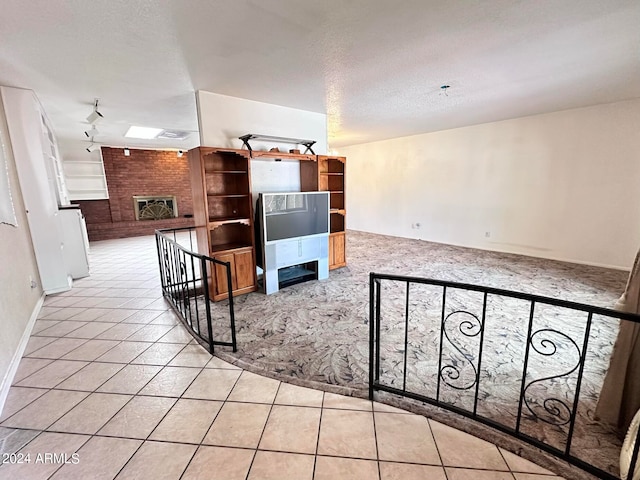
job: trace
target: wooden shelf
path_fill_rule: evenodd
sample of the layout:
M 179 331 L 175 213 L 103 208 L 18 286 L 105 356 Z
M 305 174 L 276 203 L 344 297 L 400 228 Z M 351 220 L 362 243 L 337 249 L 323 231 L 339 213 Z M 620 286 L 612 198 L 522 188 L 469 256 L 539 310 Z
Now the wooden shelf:
M 250 183 L 250 153 L 245 151 L 207 147 L 199 147 L 188 151 L 197 239 L 199 252 L 231 264 L 232 288 L 234 295 L 256 291 L 256 281 L 252 202 Z M 213 264 L 208 267 L 210 276 L 209 289 L 210 297 L 217 301 L 228 297 L 227 268 L 218 264 Z
M 246 194 L 207 194 L 207 197 L 226 198 L 240 198 L 247 197 L 250 195 Z
M 251 222 L 249 218 L 235 217 L 227 217 L 225 218 L 220 217 L 216 218 L 209 218 L 209 228 L 214 229 L 222 225 L 227 224 L 240 223 L 249 226 Z
M 249 145 L 249 140 L 261 140 L 276 143 L 286 143 L 306 146 L 305 155 L 308 150 L 315 158 L 315 153 L 312 148 L 316 141 L 314 140 L 275 136 L 258 134 L 247 134 L 238 138 L 243 141 L 243 144 L 249 151 L 254 152 L 250 144 Z
M 258 151 L 251 151 L 251 158 L 268 158 L 284 160 L 296 160 L 309 161 L 316 162 L 316 156 L 308 154 L 299 154 L 284 152 Z
M 330 224 L 329 247 L 329 268 L 332 270 L 346 265 L 346 240 L 345 233 L 346 223 L 345 184 L 346 158 L 342 157 L 318 155 L 316 164 L 300 163 L 301 191 L 325 191 L 330 193 Z
M 232 242 L 234 243 L 229 243 L 216 245 L 212 245 L 211 250 L 210 249 L 211 254 L 218 254 L 222 252 L 242 249 L 247 248 L 252 248 L 251 244 L 242 243 L 238 242 Z
M 344 232 L 345 228 L 345 216 L 338 214 L 332 214 L 330 217 L 330 233 Z

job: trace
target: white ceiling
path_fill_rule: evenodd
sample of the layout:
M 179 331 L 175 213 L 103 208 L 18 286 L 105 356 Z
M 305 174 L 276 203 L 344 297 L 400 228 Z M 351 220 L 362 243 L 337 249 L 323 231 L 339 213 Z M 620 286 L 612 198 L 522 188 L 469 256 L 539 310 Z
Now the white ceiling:
M 3 0 L 0 9 L 0 84 L 35 89 L 58 135 L 63 158 L 85 156 L 87 120 L 95 97 L 105 118 L 97 127 L 103 133 L 94 140 L 105 145 L 186 148 L 198 145 L 195 90 L 202 90 L 329 114 L 330 147 L 340 146 L 558 110 L 640 97 L 640 0 L 408 0 L 402 1 L 374 0 Z M 194 131 L 187 141 L 132 141 L 122 137 L 131 124 Z M 444 83 L 451 86 L 446 97 L 439 88 Z

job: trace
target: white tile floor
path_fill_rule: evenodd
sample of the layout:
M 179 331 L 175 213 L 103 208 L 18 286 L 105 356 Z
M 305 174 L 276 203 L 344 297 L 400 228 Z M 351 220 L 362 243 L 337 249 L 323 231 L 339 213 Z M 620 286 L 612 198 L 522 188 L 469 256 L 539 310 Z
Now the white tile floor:
M 211 356 L 188 335 L 161 296 L 153 237 L 143 237 L 92 244 L 91 277 L 77 281 L 71 292 L 46 298 L 0 418 L 1 452 L 18 454 L 4 457 L 6 462 L 0 468 L 0 479 L 150 479 L 299 480 L 350 479 L 547 480 L 559 477 L 494 445 L 430 420 L 378 403 L 298 387 L 244 371 Z

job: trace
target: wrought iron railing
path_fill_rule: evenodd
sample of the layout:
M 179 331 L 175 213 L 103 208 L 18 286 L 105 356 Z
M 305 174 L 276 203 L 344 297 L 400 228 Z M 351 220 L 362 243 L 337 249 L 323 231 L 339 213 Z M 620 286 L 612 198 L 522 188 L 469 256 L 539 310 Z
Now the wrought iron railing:
M 593 413 L 620 320 L 640 322 L 640 316 L 608 309 L 534 295 L 468 284 L 428 279 L 370 273 L 370 347 L 369 398 L 373 399 L 375 391 L 386 392 L 440 407 L 480 422 L 531 444 L 603 479 L 617 480 L 617 466 L 593 465 L 594 450 L 603 448 L 600 442 L 594 447 L 592 440 L 599 430 L 614 432 L 594 420 Z M 640 444 L 636 439 L 629 472 L 634 472 Z
M 184 228 L 157 230 L 155 235 L 159 262 L 160 275 L 163 294 L 171 304 L 193 336 L 213 354 L 215 346 L 231 346 L 234 352 L 237 350 L 231 267 L 229 262 L 223 262 L 217 259 L 193 252 L 194 246 L 193 240 L 194 226 Z M 210 301 L 210 290 L 211 280 L 209 272 L 214 271 L 216 265 L 226 268 L 226 277 L 229 295 L 226 300 L 214 303 Z

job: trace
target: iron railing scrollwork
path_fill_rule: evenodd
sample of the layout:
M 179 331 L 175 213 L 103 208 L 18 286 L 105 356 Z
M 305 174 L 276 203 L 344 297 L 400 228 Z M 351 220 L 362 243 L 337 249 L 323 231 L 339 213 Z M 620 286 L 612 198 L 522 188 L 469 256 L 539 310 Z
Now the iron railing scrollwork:
M 211 257 L 193 252 L 192 235 L 195 227 L 156 230 L 156 240 L 163 296 L 168 300 L 185 325 L 196 339 L 207 347 L 212 355 L 216 345 L 232 347 L 233 351 L 237 350 L 234 306 L 232 290 L 232 277 L 230 264 Z M 216 265 L 225 267 L 229 294 L 228 299 L 215 306 L 216 318 L 215 327 L 213 320 L 213 309 L 209 289 L 210 283 L 209 272 L 213 271 Z M 177 240 L 180 236 L 188 236 L 189 249 Z M 217 326 L 227 331 L 217 331 Z M 185 244 L 187 239 L 182 238 Z
M 447 330 L 448 324 L 459 316 L 464 316 L 469 318 L 458 322 L 455 329 L 459 331 L 463 336 L 472 338 L 477 336 L 484 331 L 482 323 L 478 317 L 472 313 L 462 310 L 458 310 L 448 314 L 444 319 L 442 323 L 442 331 L 447 341 L 462 358 L 462 360 L 456 359 L 451 363 L 443 366 L 439 371 L 440 379 L 448 386 L 457 390 L 467 390 L 472 388 L 478 384 L 478 370 L 473 362 L 474 358 L 472 354 L 466 350 L 464 346 L 456 342 L 451 335 L 454 333 Z M 464 363 L 473 370 L 473 377 L 467 382 L 458 383 L 461 378 L 461 370 L 465 367 Z M 464 364 L 461 366 L 457 363 L 461 361 Z M 442 355 L 442 345 L 440 349 Z
M 585 374 L 589 344 L 595 316 L 615 336 L 619 319 L 640 323 L 638 315 L 535 295 L 475 285 L 421 278 L 370 273 L 369 396 L 373 400 L 375 391 L 383 391 L 447 409 L 485 424 L 529 443 L 602 479 L 615 480 L 618 476 L 593 464 L 576 453 L 576 426 L 583 429 L 588 422 L 581 402 L 585 383 L 589 382 L 590 394 L 586 401 L 593 402 L 593 392 L 600 384 L 592 378 L 594 367 Z M 409 349 L 419 349 L 422 365 L 410 363 Z M 640 446 L 637 438 L 629 472 L 634 472 Z M 426 300 L 415 294 L 418 286 L 432 292 Z M 519 322 L 517 327 L 504 327 L 496 318 L 505 322 Z M 521 308 L 516 316 L 514 304 Z M 403 336 L 398 331 L 400 326 L 404 329 Z

